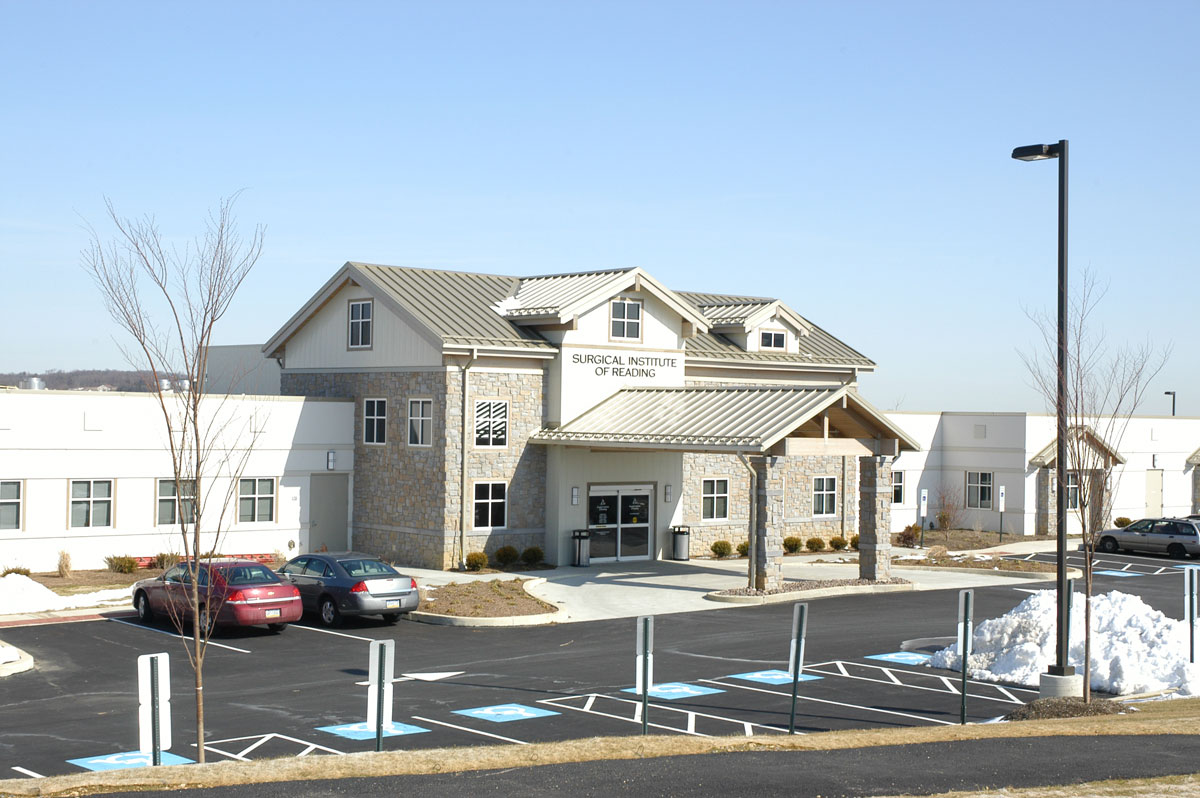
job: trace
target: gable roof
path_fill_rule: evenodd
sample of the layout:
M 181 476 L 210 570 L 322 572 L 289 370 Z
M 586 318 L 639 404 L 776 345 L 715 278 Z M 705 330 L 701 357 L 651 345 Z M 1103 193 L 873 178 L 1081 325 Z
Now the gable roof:
M 1200 466 L 1200 448 L 1199 448 L 1194 452 L 1184 461 L 1188 464 L 1196 466 Z
M 1096 433 L 1090 425 L 1071 425 L 1067 431 L 1068 444 L 1073 437 L 1076 441 L 1085 437 L 1090 446 L 1113 460 L 1116 464 L 1125 464 L 1126 460 L 1118 451 Z M 1037 467 L 1055 467 L 1057 459 L 1057 436 L 1046 445 L 1046 446 L 1030 459 L 1030 465 Z

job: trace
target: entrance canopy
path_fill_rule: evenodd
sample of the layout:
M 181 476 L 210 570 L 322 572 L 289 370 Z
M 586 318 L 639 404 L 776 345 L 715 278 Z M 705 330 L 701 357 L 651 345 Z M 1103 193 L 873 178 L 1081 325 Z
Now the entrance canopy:
M 901 450 L 919 450 L 919 445 L 849 387 L 737 387 L 625 388 L 561 427 L 543 429 L 531 437 L 531 442 L 553 445 L 586 446 L 596 449 L 645 449 L 695 452 L 766 453 L 786 438 L 850 439 L 894 442 L 892 451 L 881 451 L 877 454 L 898 455 Z
M 1100 458 L 1110 463 L 1125 464 L 1126 460 L 1116 449 L 1096 433 L 1090 425 L 1072 425 L 1068 428 L 1066 437 L 1068 447 L 1076 443 L 1081 442 L 1095 451 Z M 1035 467 L 1056 468 L 1057 448 L 1057 439 L 1052 439 L 1046 446 L 1030 459 L 1030 464 Z M 1090 468 L 1099 466 L 1085 466 Z

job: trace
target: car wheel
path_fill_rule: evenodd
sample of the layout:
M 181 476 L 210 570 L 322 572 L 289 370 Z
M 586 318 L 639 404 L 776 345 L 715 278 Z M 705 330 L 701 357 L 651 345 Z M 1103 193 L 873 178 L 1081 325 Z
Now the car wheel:
M 319 613 L 322 623 L 326 626 L 332 627 L 340 625 L 341 621 L 341 615 L 333 599 L 327 596 L 321 598 L 319 605 Z
M 139 591 L 136 596 L 134 602 L 135 608 L 138 614 L 139 621 L 145 624 L 149 624 L 153 622 L 154 618 L 154 613 L 151 607 L 147 594 L 143 591 Z
M 271 623 L 267 625 L 270 632 L 277 634 L 280 633 L 286 629 L 288 624 L 286 623 Z
M 1105 537 L 1101 539 L 1099 547 L 1101 551 L 1108 553 L 1116 553 L 1119 549 L 1119 548 L 1115 539 L 1111 537 Z
M 201 637 L 205 639 L 209 638 L 213 630 L 213 620 L 206 605 L 199 608 L 199 624 Z
M 1169 556 L 1173 559 L 1184 559 L 1186 555 L 1186 550 L 1180 543 L 1174 543 L 1169 546 L 1167 551 Z
M 391 625 L 397 623 L 401 617 L 401 613 L 389 613 L 381 615 L 385 624 Z

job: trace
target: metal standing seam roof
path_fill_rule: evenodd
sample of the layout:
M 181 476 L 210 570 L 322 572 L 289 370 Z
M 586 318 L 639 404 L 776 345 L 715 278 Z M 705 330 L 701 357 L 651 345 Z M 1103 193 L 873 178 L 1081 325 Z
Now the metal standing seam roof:
M 844 387 L 725 387 L 721 388 L 626 388 L 561 427 L 544 429 L 531 437 L 531 442 L 550 443 L 637 445 L 677 449 L 763 451 L 848 392 Z
M 585 298 L 613 279 L 614 275 L 631 273 L 634 269 L 630 268 L 575 274 L 553 275 L 521 279 L 513 300 L 505 305 L 505 315 L 510 318 L 550 315 Z

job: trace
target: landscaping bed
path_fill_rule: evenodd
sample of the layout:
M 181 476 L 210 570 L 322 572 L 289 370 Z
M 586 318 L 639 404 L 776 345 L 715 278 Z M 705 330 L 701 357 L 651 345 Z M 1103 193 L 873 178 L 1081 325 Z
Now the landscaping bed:
M 989 570 L 1012 572 L 1045 573 L 1056 572 L 1057 564 L 1030 560 L 1015 560 L 985 555 L 967 554 L 949 555 L 944 548 L 938 546 L 922 557 L 903 557 L 893 558 L 892 563 L 896 567 L 917 566 Z
M 421 590 L 421 601 L 418 612 L 461 617 L 505 617 L 542 614 L 556 612 L 558 607 L 528 595 L 524 587 L 529 580 L 516 579 L 512 580 L 483 580 L 442 585 L 426 585 Z
M 155 577 L 163 573 L 163 569 L 148 568 L 136 570 L 132 573 L 119 573 L 104 569 L 98 570 L 74 570 L 69 577 L 64 577 L 55 572 L 29 574 L 30 578 L 60 595 L 66 596 L 103 590 L 125 588 L 142 579 Z
M 989 548 L 1019 541 L 1044 540 L 1056 540 L 1054 535 L 1037 535 L 1029 536 L 1010 533 L 1006 533 L 1002 536 L 997 532 L 966 529 L 926 530 L 924 532 L 924 546 L 929 547 L 937 545 L 943 546 L 952 551 L 962 551 Z M 916 534 L 906 540 L 907 531 L 891 535 L 891 545 L 909 547 L 920 545 L 921 535 L 920 530 L 913 530 Z
M 895 577 L 885 580 L 871 580 L 856 578 L 788 581 L 778 588 L 767 590 L 760 590 L 747 587 L 741 588 L 734 588 L 716 592 L 715 595 L 724 596 L 767 596 L 844 586 L 863 586 L 909 584 L 909 580 Z

